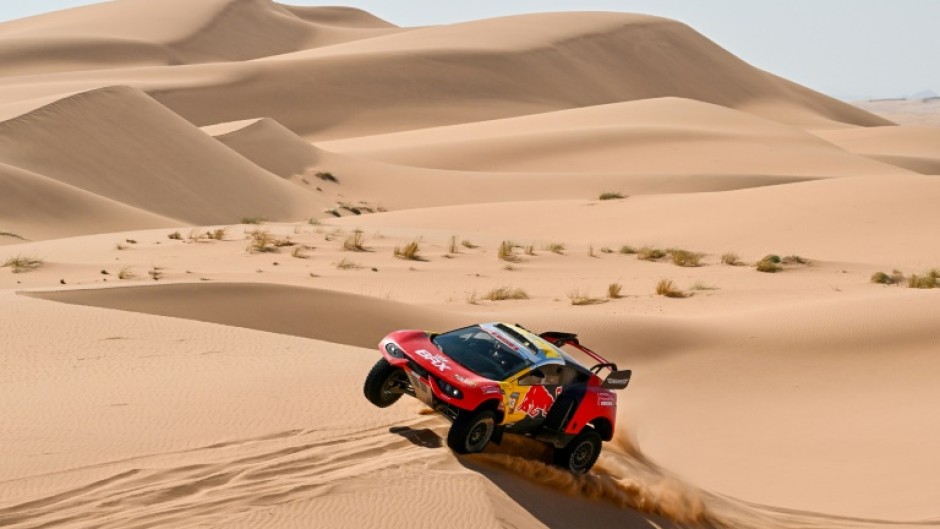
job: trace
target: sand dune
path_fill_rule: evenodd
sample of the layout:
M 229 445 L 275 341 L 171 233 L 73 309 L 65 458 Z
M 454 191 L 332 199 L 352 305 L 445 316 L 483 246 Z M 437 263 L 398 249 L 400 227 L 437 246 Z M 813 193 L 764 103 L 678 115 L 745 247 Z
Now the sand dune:
M 109 88 L 72 97 L 0 125 L 0 160 L 9 165 L 44 176 L 147 212 L 183 222 L 200 223 L 236 222 L 241 217 L 261 215 L 271 218 L 298 219 L 322 208 L 323 202 L 312 195 L 301 193 L 278 177 L 259 168 L 161 106 L 139 91 L 129 88 Z M 56 156 L 48 156 L 50 146 L 55 146 Z M 109 226 L 101 225 L 97 231 L 105 231 Z M 122 229 L 128 226 L 116 225 L 111 229 Z
M 125 0 L 104 5 L 97 4 L 0 24 L 0 70 L 3 76 L 154 65 L 172 65 L 227 61 L 240 61 L 377 36 L 401 30 L 363 11 L 341 7 L 307 8 L 284 6 L 265 0 L 204 0 L 197 2 L 174 0 L 157 3 L 140 0 Z
M 940 468 L 936 345 L 940 342 L 940 289 L 906 288 L 913 273 L 928 287 L 940 268 L 936 207 L 940 200 L 939 129 L 905 127 L 759 70 L 677 21 L 623 13 L 533 14 L 422 28 L 400 28 L 355 8 L 286 6 L 267 0 L 118 0 L 0 24 L 0 403 L 0 526 L 138 529 L 158 527 L 518 527 L 816 529 L 911 527 L 936 529 Z M 592 473 L 577 477 L 547 465 L 547 447 L 515 436 L 477 456 L 458 457 L 445 447 L 448 423 L 412 399 L 378 410 L 361 396 L 363 378 L 378 357 L 376 341 L 395 328 L 440 330 L 493 319 L 574 333 L 636 376 L 620 398 L 618 429 Z M 699 267 L 638 259 L 621 245 L 681 248 L 704 253 Z M 751 264 L 768 253 L 809 258 L 772 275 L 721 263 L 725 251 Z M 654 293 L 665 278 L 688 296 L 674 299 Z M 525 299 L 497 300 L 497 287 L 520 289 Z M 875 271 L 894 273 L 900 284 L 872 284 Z M 413 261 L 396 249 L 414 241 L 421 249 Z M 271 236 L 261 248 L 247 242 L 257 229 Z M 509 239 L 516 258 L 499 259 L 498 246 Z M 237 226 L 245 216 L 272 219 L 260 226 Z M 618 200 L 597 200 L 604 191 L 628 195 Z M 317 171 L 330 171 L 339 181 L 317 180 Z
M 521 16 L 422 29 L 247 62 L 179 67 L 145 67 L 108 71 L 85 71 L 12 78 L 0 92 L 0 98 L 8 101 L 55 95 L 67 87 L 72 92 L 119 84 L 138 86 L 197 126 L 264 117 L 272 118 L 302 136 L 321 140 L 397 131 L 658 97 L 679 97 L 739 108 L 787 123 L 831 127 L 835 122 L 859 125 L 883 125 L 889 123 L 856 108 L 821 95 L 751 67 L 682 24 L 651 17 L 605 13 L 577 13 Z M 237 50 L 240 39 L 232 34 L 229 45 Z M 485 46 L 480 44 L 480 34 L 487 35 Z
M 642 174 L 709 174 L 847 175 L 903 173 L 907 171 L 851 155 L 801 130 L 719 106 L 685 99 L 662 98 L 575 109 L 521 117 L 323 143 L 324 148 L 352 155 L 410 166 L 471 171 L 544 172 L 600 172 Z
M 0 163 L 0 185 L 3 189 L 0 199 L 0 215 L 4 230 L 32 240 L 79 235 L 109 231 L 118 226 L 130 229 L 142 229 L 173 226 L 181 223 L 165 217 L 161 217 L 94 194 L 47 177 Z M 0 244 L 16 242 L 5 238 Z
M 877 160 L 923 174 L 940 175 L 940 128 L 907 126 L 881 127 L 815 131 L 817 135 L 849 151 Z
M 272 173 L 285 178 L 301 175 L 306 171 L 317 166 L 322 157 L 321 151 L 275 121 L 267 118 L 206 127 L 202 129 L 231 149 L 240 154 L 258 166 Z
M 584 239 L 584 226 L 591 226 L 589 238 L 596 244 L 618 245 L 624 243 L 691 248 L 719 255 L 731 251 L 757 258 L 768 253 L 797 254 L 821 260 L 879 263 L 889 266 L 932 266 L 940 260 L 940 250 L 909 241 L 932 239 L 935 228 L 932 222 L 940 181 L 930 176 L 889 176 L 830 179 L 726 192 L 638 196 L 619 201 L 593 202 L 579 201 L 485 204 L 393 212 L 383 216 L 337 221 L 345 225 L 375 228 L 408 228 L 418 230 L 450 230 L 460 233 L 486 234 L 493 237 L 562 241 Z M 520 216 L 529 220 L 524 225 L 512 221 Z M 898 232 L 908 234 L 911 239 L 897 237 Z

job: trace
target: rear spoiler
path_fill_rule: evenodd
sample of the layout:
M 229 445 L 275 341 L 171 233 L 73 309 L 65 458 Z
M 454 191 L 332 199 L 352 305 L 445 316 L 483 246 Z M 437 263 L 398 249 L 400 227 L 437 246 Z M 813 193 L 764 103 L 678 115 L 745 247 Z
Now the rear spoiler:
M 594 374 L 599 374 L 602 369 L 609 369 L 611 372 L 603 382 L 602 387 L 617 390 L 626 388 L 630 381 L 632 374 L 632 370 L 620 370 L 616 364 L 611 362 L 592 350 L 580 344 L 576 334 L 563 332 L 550 331 L 539 334 L 539 336 L 557 347 L 569 345 L 575 348 L 599 362 L 590 369 Z

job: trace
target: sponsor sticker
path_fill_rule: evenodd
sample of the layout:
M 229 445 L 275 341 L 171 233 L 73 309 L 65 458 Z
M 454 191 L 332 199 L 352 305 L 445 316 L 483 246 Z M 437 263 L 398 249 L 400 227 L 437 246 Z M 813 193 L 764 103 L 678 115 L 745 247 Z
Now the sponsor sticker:
M 417 355 L 429 361 L 434 366 L 438 368 L 441 372 L 445 372 L 446 370 L 451 369 L 447 364 L 448 360 L 447 358 L 441 355 L 435 354 L 423 349 L 416 350 Z
M 598 404 L 600 406 L 606 407 L 610 407 L 615 405 L 615 400 L 612 395 L 603 393 L 599 393 L 597 396 Z
M 470 387 L 475 387 L 476 383 L 472 380 L 459 374 L 455 373 L 454 375 L 455 379 L 464 384 Z M 484 388 L 484 393 L 486 392 Z
M 484 394 L 496 394 L 500 393 L 500 389 L 498 387 L 488 386 L 483 388 L 483 390 L 482 390 Z

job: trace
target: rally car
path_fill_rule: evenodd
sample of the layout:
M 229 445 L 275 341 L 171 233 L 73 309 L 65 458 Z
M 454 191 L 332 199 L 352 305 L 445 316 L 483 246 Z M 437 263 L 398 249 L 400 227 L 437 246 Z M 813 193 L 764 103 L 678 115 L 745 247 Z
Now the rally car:
M 481 452 L 491 440 L 498 445 L 504 432 L 528 436 L 555 446 L 553 463 L 574 473 L 585 473 L 594 465 L 601 451 L 602 441 L 611 441 L 616 423 L 617 390 L 627 388 L 631 375 L 631 370 L 622 370 L 581 344 L 574 333 L 547 332 L 537 335 L 521 326 L 495 322 L 479 324 L 439 334 L 413 330 L 400 330 L 387 335 L 378 346 L 383 356 L 374 366 L 365 379 L 364 394 L 377 407 L 388 407 L 407 393 L 453 421 L 446 440 L 451 449 L 460 454 Z M 561 349 L 570 345 L 599 363 L 589 369 Z M 605 380 L 599 376 L 603 370 L 610 371 Z

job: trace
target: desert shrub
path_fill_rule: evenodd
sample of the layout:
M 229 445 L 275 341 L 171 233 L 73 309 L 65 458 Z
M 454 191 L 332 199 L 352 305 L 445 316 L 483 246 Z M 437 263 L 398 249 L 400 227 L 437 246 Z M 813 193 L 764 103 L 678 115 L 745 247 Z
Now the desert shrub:
M 125 266 L 120 270 L 118 274 L 118 278 L 122 280 L 127 280 L 135 278 L 137 276 L 133 272 L 131 266 Z
M 733 266 L 740 266 L 744 264 L 740 260 L 738 255 L 734 253 L 726 253 L 721 256 L 721 262 L 726 265 Z
M 877 284 L 896 284 L 894 277 L 883 272 L 880 271 L 875 273 L 871 276 L 870 281 Z
M 336 264 L 336 268 L 342 270 L 350 270 L 359 269 L 363 267 L 359 264 L 344 258 Z
M 612 248 L 607 247 L 602 247 L 600 250 L 600 252 L 606 254 L 611 254 L 615 252 L 611 249 Z
M 168 238 L 172 240 L 182 240 L 182 236 L 180 232 L 176 231 L 168 235 Z
M 229 228 L 224 227 L 211 230 L 207 233 L 208 239 L 213 240 L 220 241 L 224 240 Z
M 668 253 L 673 264 L 682 267 L 696 267 L 701 266 L 701 260 L 704 256 L 702 254 L 679 249 L 669 249 Z
M 262 224 L 268 220 L 264 217 L 260 216 L 254 217 L 243 217 L 241 220 L 241 224 L 250 225 L 258 225 Z
M 483 296 L 483 299 L 491 301 L 514 300 L 525 300 L 530 299 L 529 296 L 525 290 L 521 288 L 515 288 L 504 286 L 502 287 L 498 287 L 491 290 Z
M 782 267 L 780 264 L 782 260 L 779 256 L 773 254 L 769 254 L 756 263 L 755 267 L 758 272 L 769 273 L 775 273 L 781 271 Z
M 627 255 L 637 254 L 637 250 L 633 247 L 629 245 L 622 245 L 619 250 L 619 253 Z
M 250 253 L 276 253 L 278 250 L 278 239 L 271 234 L 266 230 L 255 230 L 250 233 L 248 238 L 249 242 L 246 250 Z
M 419 243 L 417 241 L 413 241 L 402 247 L 396 247 L 393 252 L 394 256 L 400 259 L 416 261 L 424 261 L 425 259 L 419 255 L 420 249 Z
M 599 195 L 599 200 L 614 200 L 627 198 L 622 193 L 616 192 L 604 192 Z
M 568 293 L 568 297 L 572 305 L 579 306 L 594 305 L 604 303 L 608 300 L 604 299 L 591 297 L 588 291 L 575 290 Z
M 937 288 L 937 277 L 930 273 L 921 275 L 913 274 L 908 278 L 908 282 L 907 284 L 908 288 L 929 289 Z
M 301 259 L 305 259 L 309 257 L 307 253 L 308 247 L 298 245 L 293 249 L 291 253 L 292 257 Z
M 512 241 L 505 240 L 501 242 L 497 252 L 498 259 L 509 262 L 519 262 L 520 258 L 514 253 L 514 249 L 515 245 Z
M 339 183 L 339 179 L 335 175 L 328 171 L 316 171 L 315 176 L 321 180 L 335 183 Z
M 663 250 L 647 246 L 645 246 L 637 252 L 637 258 L 641 260 L 654 261 L 663 258 L 667 254 Z
M 6 260 L 2 266 L 2 268 L 10 267 L 13 274 L 17 274 L 21 273 L 25 273 L 39 269 L 45 262 L 41 259 L 36 257 L 22 256 L 16 256 Z
M 360 230 L 356 230 L 345 239 L 342 247 L 344 251 L 363 252 L 369 251 L 369 249 L 364 245 L 365 241 L 364 233 Z
M 561 255 L 564 255 L 566 248 L 565 244 L 559 243 L 549 243 L 544 246 L 543 249 L 550 252 Z
M 682 298 L 687 297 L 686 293 L 676 287 L 673 281 L 668 279 L 661 279 L 657 285 L 655 291 L 657 295 L 659 295 L 671 298 Z
M 619 299 L 623 297 L 622 293 L 623 285 L 619 283 L 611 283 L 608 287 L 608 298 L 613 299 Z
M 158 281 L 163 278 L 165 268 L 157 266 L 152 266 L 150 271 L 148 271 L 148 275 L 155 281 Z

